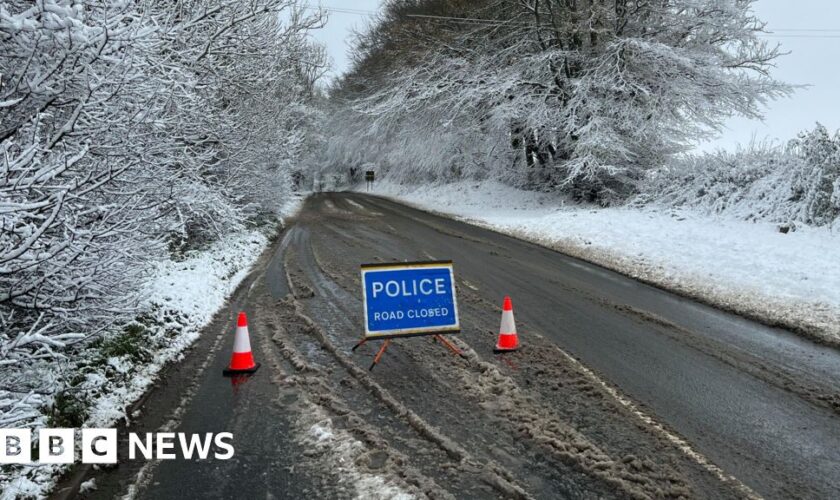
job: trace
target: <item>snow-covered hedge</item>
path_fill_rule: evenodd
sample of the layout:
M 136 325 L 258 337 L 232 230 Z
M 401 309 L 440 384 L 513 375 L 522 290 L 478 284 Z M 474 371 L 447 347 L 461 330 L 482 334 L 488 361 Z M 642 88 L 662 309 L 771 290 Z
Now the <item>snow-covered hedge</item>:
M 727 215 L 746 220 L 765 220 L 783 223 L 798 222 L 817 226 L 834 224 L 840 215 L 840 131 L 832 135 L 821 124 L 812 130 L 803 132 L 785 145 L 754 144 L 734 152 L 720 151 L 716 153 L 690 156 L 674 162 L 668 167 L 657 170 L 641 188 L 641 194 L 633 201 L 639 203 L 691 208 L 706 213 Z

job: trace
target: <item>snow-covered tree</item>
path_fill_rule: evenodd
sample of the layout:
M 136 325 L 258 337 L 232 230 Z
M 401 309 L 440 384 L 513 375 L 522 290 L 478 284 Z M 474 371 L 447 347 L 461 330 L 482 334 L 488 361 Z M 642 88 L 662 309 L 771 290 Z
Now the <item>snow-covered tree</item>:
M 143 106 L 128 89 L 143 78 L 137 67 L 137 55 L 128 48 L 145 35 L 138 22 L 139 14 L 123 4 L 44 1 L 3 3 L 0 7 L 0 69 L 4 79 L 0 94 L 0 213 L 0 321 L 3 330 L 0 357 L 8 361 L 11 352 L 31 347 L 36 356 L 48 356 L 67 342 L 80 339 L 108 324 L 114 310 L 126 310 L 127 289 L 135 275 L 126 269 L 154 249 L 154 236 L 144 245 L 143 217 L 138 215 L 145 201 L 142 189 L 128 185 L 126 173 L 139 163 L 129 158 L 131 146 L 126 147 L 134 116 Z
M 0 368 L 11 369 L 23 359 L 59 357 L 66 345 L 93 337 L 131 313 L 149 261 L 166 257 L 167 244 L 197 245 L 241 225 L 254 212 L 276 210 L 288 189 L 289 171 L 309 131 L 306 119 L 315 78 L 324 64 L 323 50 L 309 43 L 306 31 L 323 23 L 323 15 L 294 0 L 143 0 L 135 2 L 104 2 L 89 0 L 0 1 L 0 303 Z
M 583 197 L 605 200 L 631 192 L 644 170 L 662 164 L 667 158 L 719 130 L 725 118 L 734 114 L 756 117 L 767 100 L 786 95 L 791 88 L 768 77 L 768 69 L 780 52 L 759 37 L 765 25 L 752 14 L 750 0 L 668 0 L 656 2 L 623 0 L 393 1 L 389 2 L 379 24 L 360 38 L 361 61 L 334 93 L 338 104 L 349 99 L 349 115 L 335 114 L 338 120 L 364 120 L 368 127 L 348 131 L 347 150 L 366 140 L 387 138 L 380 157 L 367 157 L 368 161 L 391 164 L 392 170 L 409 169 L 434 176 L 476 174 L 503 177 L 506 170 L 515 169 L 519 185 L 540 189 L 567 190 Z

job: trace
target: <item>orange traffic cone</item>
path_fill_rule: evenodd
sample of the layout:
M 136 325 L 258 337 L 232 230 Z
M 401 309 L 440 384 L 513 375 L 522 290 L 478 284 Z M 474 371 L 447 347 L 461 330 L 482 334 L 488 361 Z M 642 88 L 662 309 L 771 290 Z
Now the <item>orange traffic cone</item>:
M 239 312 L 237 327 L 235 335 L 233 351 L 229 367 L 222 372 L 226 376 L 230 376 L 245 373 L 253 373 L 259 368 L 260 364 L 255 362 L 251 350 L 246 316 L 244 312 Z
M 516 330 L 511 299 L 509 296 L 505 296 L 504 301 L 499 334 L 496 346 L 494 350 L 495 353 L 514 351 L 519 348 L 518 336 Z

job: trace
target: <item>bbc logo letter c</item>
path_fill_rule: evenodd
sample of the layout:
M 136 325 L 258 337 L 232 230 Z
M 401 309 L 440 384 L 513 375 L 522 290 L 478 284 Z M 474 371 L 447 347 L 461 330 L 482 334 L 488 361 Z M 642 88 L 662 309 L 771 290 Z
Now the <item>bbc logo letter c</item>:
M 82 462 L 90 464 L 113 464 L 117 463 L 117 429 L 91 428 L 87 429 L 82 429 Z

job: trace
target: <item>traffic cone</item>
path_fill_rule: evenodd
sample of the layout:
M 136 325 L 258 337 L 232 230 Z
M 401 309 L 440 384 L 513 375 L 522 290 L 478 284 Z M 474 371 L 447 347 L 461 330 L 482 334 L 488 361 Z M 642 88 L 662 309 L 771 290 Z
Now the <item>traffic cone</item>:
M 248 330 L 246 313 L 240 312 L 238 318 L 237 328 L 235 334 L 233 351 L 229 367 L 222 372 L 226 376 L 232 376 L 238 374 L 249 373 L 254 373 L 259 368 L 260 364 L 254 361 L 251 349 Z
M 499 334 L 496 346 L 494 350 L 495 353 L 514 351 L 519 348 L 519 343 L 515 325 L 512 303 L 509 296 L 505 296 L 504 301 Z

